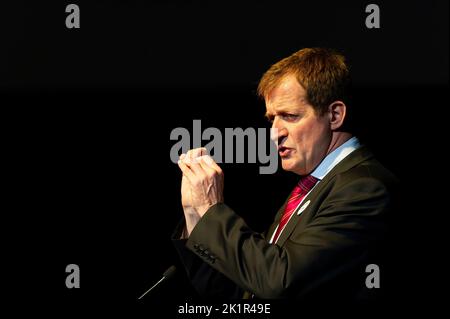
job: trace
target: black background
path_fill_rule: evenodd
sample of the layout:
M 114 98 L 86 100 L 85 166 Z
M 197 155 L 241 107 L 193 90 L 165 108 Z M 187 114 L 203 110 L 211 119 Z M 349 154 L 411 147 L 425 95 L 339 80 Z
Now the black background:
M 236 3 L 221 1 L 78 1 L 81 11 L 81 29 L 66 29 L 65 24 L 67 2 L 18 2 L 1 7 L 0 91 L 4 108 L 5 140 L 12 163 L 6 167 L 13 177 L 8 186 L 13 202 L 10 209 L 17 230 L 11 238 L 13 256 L 8 262 L 22 273 L 16 281 L 26 278 L 13 296 L 64 315 L 76 310 L 95 309 L 101 312 L 112 312 L 124 305 L 132 305 L 138 296 L 160 278 L 165 269 L 178 261 L 170 241 L 171 232 L 182 216 L 179 193 L 180 173 L 168 156 L 171 148 L 170 133 L 176 127 L 192 128 L 192 119 L 202 119 L 202 128 L 269 127 L 264 118 L 264 104 L 255 97 L 258 79 L 270 65 L 303 47 L 326 46 L 340 50 L 348 57 L 353 73 L 355 115 L 358 135 L 402 181 L 404 203 L 397 219 L 396 268 L 389 274 L 391 303 L 398 312 L 425 306 L 437 299 L 436 290 L 427 284 L 435 284 L 443 271 L 438 262 L 442 253 L 436 246 L 424 244 L 432 235 L 437 220 L 423 217 L 443 213 L 436 203 L 427 200 L 422 180 L 434 162 L 430 149 L 434 143 L 445 135 L 446 128 L 434 124 L 448 105 L 448 1 L 376 1 L 381 10 L 381 29 L 367 29 L 365 7 L 371 2 L 325 1 L 251 1 Z M 256 231 L 263 231 L 292 187 L 295 177 L 282 172 L 271 175 L 259 175 L 257 164 L 224 164 L 226 203 L 235 209 Z M 167 283 L 141 303 L 156 305 L 172 314 L 175 306 L 166 306 L 168 299 L 178 303 L 194 296 L 182 273 L 178 272 L 176 279 Z M 79 264 L 81 271 L 81 289 L 65 288 L 65 266 L 71 263 Z M 263 200 L 248 201 L 249 194 Z M 65 306 L 64 310 L 55 310 L 54 304 Z M 31 288 L 28 270 L 33 273 Z

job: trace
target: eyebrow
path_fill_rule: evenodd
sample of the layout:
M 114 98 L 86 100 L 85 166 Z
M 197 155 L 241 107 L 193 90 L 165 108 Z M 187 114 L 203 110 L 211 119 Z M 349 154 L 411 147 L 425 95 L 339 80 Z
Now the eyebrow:
M 273 113 L 266 110 L 265 117 L 271 119 L 269 118 L 275 115 L 273 114 L 278 114 L 296 112 L 296 113 L 304 111 L 302 110 L 304 109 L 300 109 L 292 107 L 287 106 L 283 106 L 276 109 Z

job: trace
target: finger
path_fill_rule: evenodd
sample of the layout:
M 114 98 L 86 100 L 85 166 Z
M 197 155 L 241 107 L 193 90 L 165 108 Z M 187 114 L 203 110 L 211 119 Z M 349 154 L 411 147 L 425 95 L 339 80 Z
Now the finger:
M 201 157 L 202 161 L 217 172 L 220 173 L 222 173 L 222 169 L 220 167 L 214 160 L 211 156 L 207 155 Z
M 208 174 L 212 174 L 216 173 L 216 171 L 214 167 L 211 167 L 213 166 L 209 164 L 209 160 L 204 157 L 206 156 L 202 156 L 197 159 L 199 159 L 199 163 L 204 171 Z
M 201 156 L 206 155 L 208 154 L 208 150 L 204 147 L 201 147 L 193 150 L 195 150 L 196 157 L 200 157 Z
M 205 172 L 200 164 L 199 157 L 200 159 L 202 153 L 207 152 L 206 148 L 197 148 L 192 150 L 188 151 L 186 158 L 184 162 L 191 170 L 196 176 L 203 177 L 205 174 Z
M 181 160 L 179 160 L 178 163 L 178 165 L 183 174 L 188 180 L 190 183 L 195 179 L 195 175 L 194 174 L 188 166 Z
M 189 151 L 188 151 L 187 155 L 180 161 L 189 168 L 193 176 L 190 178 L 197 176 L 201 178 L 205 176 L 205 172 L 199 163 L 199 161 L 197 158 L 193 160 L 192 157 L 195 153 L 196 152 L 192 152 L 193 150 Z
M 185 164 L 187 164 L 189 167 L 193 162 L 194 164 L 194 159 L 195 161 L 197 151 L 195 149 L 193 150 L 189 150 L 186 154 L 186 155 L 183 160 Z
M 196 176 L 200 178 L 202 178 L 204 177 L 206 173 L 201 164 L 201 162 L 198 157 L 195 160 L 190 163 L 189 167 L 191 171 Z
M 203 148 L 199 148 L 193 149 L 188 151 L 187 155 L 190 160 L 190 164 L 192 162 L 194 162 L 194 163 L 198 161 L 197 158 L 208 154 L 208 152 L 206 148 L 202 147 Z

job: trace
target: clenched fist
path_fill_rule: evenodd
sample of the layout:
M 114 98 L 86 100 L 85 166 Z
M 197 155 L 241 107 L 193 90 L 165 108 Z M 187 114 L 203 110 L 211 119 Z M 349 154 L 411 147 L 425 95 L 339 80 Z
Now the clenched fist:
M 185 215 L 189 235 L 197 222 L 206 212 L 209 208 L 217 203 L 223 202 L 223 189 L 224 179 L 222 170 L 207 153 L 206 148 L 198 148 L 189 151 L 185 154 L 181 155 L 178 164 L 183 174 L 181 187 L 182 203 Z

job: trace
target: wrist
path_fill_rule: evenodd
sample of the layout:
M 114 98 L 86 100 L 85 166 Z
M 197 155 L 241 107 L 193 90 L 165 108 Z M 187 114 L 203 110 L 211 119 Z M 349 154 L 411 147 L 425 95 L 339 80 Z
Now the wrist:
M 193 218 L 194 218 L 194 217 L 199 215 L 196 210 L 196 209 L 191 206 L 187 207 L 183 207 L 183 211 L 185 216 L 189 216 Z
M 183 236 L 184 238 L 188 238 L 191 233 L 198 222 L 201 218 L 202 217 L 198 214 L 196 210 L 190 207 L 191 208 L 185 208 L 184 210 L 186 226 L 185 232 Z

